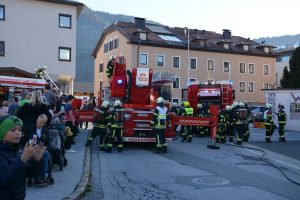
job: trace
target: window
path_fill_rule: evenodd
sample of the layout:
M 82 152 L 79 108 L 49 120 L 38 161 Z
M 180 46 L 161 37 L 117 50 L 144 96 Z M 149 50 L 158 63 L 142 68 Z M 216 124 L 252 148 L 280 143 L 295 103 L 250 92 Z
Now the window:
M 195 78 L 190 78 L 189 80 L 189 84 L 190 83 L 196 82 L 197 79 Z
M 108 52 L 108 43 L 105 43 L 104 46 L 104 53 Z
M 64 14 L 59 14 L 59 27 L 64 28 L 71 28 L 71 17 L 73 16 Z
M 146 65 L 148 64 L 147 61 L 148 63 L 147 58 L 148 55 L 144 53 L 141 53 L 140 56 L 140 64 L 142 65 Z
M 179 78 L 175 77 L 173 83 L 173 88 L 179 88 L 179 84 L 180 80 Z
M 179 106 L 179 99 L 177 98 L 172 98 L 172 103 L 177 103 Z
M 162 86 L 161 87 L 161 92 L 160 96 L 165 100 L 166 100 L 170 101 L 171 99 L 171 90 L 170 86 L 164 86 L 166 85 Z
M 159 66 L 164 66 L 164 56 L 162 55 L 157 55 L 156 58 L 156 65 Z
M 223 71 L 225 72 L 229 72 L 230 68 L 230 62 L 226 61 L 225 61 L 223 65 Z
M 197 59 L 195 58 L 191 58 L 190 61 L 190 69 L 197 69 Z
M 240 63 L 240 73 L 246 73 L 245 63 Z
M 264 75 L 269 75 L 269 66 L 268 65 L 264 65 L 263 67 L 264 73 Z
M 116 38 L 113 43 L 114 43 L 114 49 L 117 49 L 119 45 L 119 40 L 120 39 Z
M 179 68 L 180 66 L 180 61 L 179 57 L 173 57 L 173 65 L 172 63 L 173 68 Z
M 5 42 L 4 41 L 0 41 L 0 56 L 5 56 Z
M 269 89 L 270 88 L 268 83 L 264 83 L 264 85 L 263 89 Z
M 112 40 L 111 42 L 110 40 L 109 45 L 109 51 L 113 50 L 114 45 Z
M 239 82 L 240 89 L 238 90 L 241 92 L 245 92 L 245 82 Z
M 0 5 L 0 20 L 5 20 L 5 6 L 4 5 Z
M 281 57 L 281 62 L 288 62 L 289 60 L 289 56 L 285 56 Z M 0 11 L 0 13 L 1 13 L 1 12 Z
M 248 70 L 249 74 L 254 74 L 255 70 L 255 65 L 253 64 L 249 64 L 248 66 Z
M 103 83 L 104 82 L 100 81 L 100 91 L 102 91 L 103 87 Z
M 254 83 L 253 82 L 249 82 L 248 85 L 248 91 L 252 93 L 254 92 Z
M 214 71 L 214 60 L 208 60 L 208 70 L 212 71 L 213 69 Z
M 103 63 L 100 63 L 99 66 L 99 73 L 103 72 Z
M 59 47 L 59 61 L 71 61 L 71 48 L 65 47 Z

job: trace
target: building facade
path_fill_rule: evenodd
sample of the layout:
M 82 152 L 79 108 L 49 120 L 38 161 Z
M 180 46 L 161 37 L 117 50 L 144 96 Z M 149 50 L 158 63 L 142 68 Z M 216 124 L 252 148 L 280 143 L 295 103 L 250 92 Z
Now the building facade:
M 47 72 L 54 81 L 58 81 L 68 82 L 69 93 L 73 93 L 73 81 L 75 77 L 76 63 L 76 21 L 84 5 L 76 2 L 64 0 L 0 0 L 0 67 L 15 67 L 33 73 L 37 67 L 42 66 L 47 66 Z
M 202 30 L 182 28 L 171 28 L 167 26 L 146 23 L 144 18 L 135 18 L 135 22 L 117 22 L 104 30 L 94 50 L 93 55 L 95 59 L 94 88 L 94 94 L 98 95 L 101 88 L 109 86 L 108 79 L 105 72 L 110 57 L 125 56 L 128 69 L 135 67 L 147 67 L 151 68 L 156 72 L 167 72 L 176 73 L 174 82 L 166 85 L 165 90 L 171 92 L 170 101 L 175 101 L 180 102 L 188 97 L 186 92 L 189 82 L 214 82 L 222 80 L 231 80 L 236 93 L 236 100 L 245 100 L 249 102 L 254 102 L 263 103 L 265 100 L 264 95 L 261 89 L 267 89 L 273 87 L 275 83 L 274 76 L 276 52 L 275 54 L 272 46 L 264 44 L 259 44 L 249 39 L 231 35 L 231 31 L 225 29 L 221 35 L 215 32 Z

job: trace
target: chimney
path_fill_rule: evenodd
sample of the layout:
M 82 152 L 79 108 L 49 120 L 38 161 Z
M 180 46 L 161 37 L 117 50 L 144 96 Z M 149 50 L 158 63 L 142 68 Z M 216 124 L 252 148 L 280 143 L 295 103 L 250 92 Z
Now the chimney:
M 223 38 L 226 39 L 231 39 L 231 31 L 227 29 L 223 29 Z
M 134 18 L 136 27 L 141 29 L 145 28 L 145 18 L 142 18 L 136 17 Z

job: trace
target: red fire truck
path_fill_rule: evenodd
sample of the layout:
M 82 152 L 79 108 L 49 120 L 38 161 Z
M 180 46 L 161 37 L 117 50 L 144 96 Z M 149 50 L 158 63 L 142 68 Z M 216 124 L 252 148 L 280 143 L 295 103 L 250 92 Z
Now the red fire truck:
M 222 109 L 224 109 L 227 105 L 231 105 L 233 103 L 234 99 L 234 95 L 235 91 L 234 91 L 232 86 L 232 82 L 230 81 L 224 80 L 226 81 L 218 81 L 215 83 L 193 83 L 189 85 L 188 90 L 188 100 L 191 106 L 195 109 L 197 108 L 197 104 L 200 103 L 206 104 L 208 106 L 213 105 L 217 105 Z

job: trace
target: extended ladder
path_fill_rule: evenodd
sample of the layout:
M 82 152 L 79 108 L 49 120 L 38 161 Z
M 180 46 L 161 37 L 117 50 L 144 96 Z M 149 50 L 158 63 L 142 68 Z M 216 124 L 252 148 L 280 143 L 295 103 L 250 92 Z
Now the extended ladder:
M 35 68 L 35 77 L 36 77 L 40 78 L 44 80 L 49 84 L 51 84 L 56 87 L 56 91 L 57 89 L 61 95 L 62 93 L 62 91 L 60 89 L 47 73 L 46 71 L 47 67 L 45 66 L 40 66 L 37 68 Z

